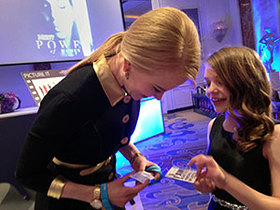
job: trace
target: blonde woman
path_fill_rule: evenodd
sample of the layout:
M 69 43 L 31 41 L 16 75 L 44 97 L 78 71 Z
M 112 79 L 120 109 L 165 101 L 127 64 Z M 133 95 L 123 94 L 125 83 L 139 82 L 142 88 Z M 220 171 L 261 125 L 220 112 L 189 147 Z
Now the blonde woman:
M 206 92 L 218 113 L 223 113 L 209 123 L 208 156 L 203 155 L 199 155 L 195 157 L 190 161 L 189 166 L 195 164 L 198 169 L 198 177 L 194 185 L 197 190 L 203 193 L 207 193 L 212 192 L 212 198 L 208 209 L 251 209 L 255 210 L 274 209 L 280 209 L 280 155 L 279 151 L 280 145 L 280 125 L 272 118 L 271 109 L 271 86 L 266 74 L 266 70 L 256 52 L 246 47 L 231 47 L 224 48 L 215 53 L 208 59 L 205 74 L 205 79 L 207 87 Z
M 156 179 L 160 179 L 160 168 L 154 163 L 147 160 L 129 140 L 135 126 L 139 112 L 139 103 L 141 98 L 152 96 L 160 100 L 164 92 L 173 88 L 188 80 L 194 80 L 199 69 L 200 61 L 200 45 L 196 27 L 186 14 L 175 8 L 160 8 L 149 12 L 138 18 L 126 32 L 121 32 L 111 36 L 104 44 L 91 55 L 70 69 L 68 75 L 46 95 L 42 102 L 36 119 L 28 135 L 17 167 L 16 176 L 21 183 L 37 192 L 35 209 L 58 209 L 77 210 L 106 208 L 104 209 L 121 208 L 140 191 L 147 186 L 148 182 L 131 187 L 125 187 L 124 182 L 129 179 L 129 175 L 115 181 L 115 154 L 118 150 L 130 161 L 134 171 L 143 171 L 153 167 Z

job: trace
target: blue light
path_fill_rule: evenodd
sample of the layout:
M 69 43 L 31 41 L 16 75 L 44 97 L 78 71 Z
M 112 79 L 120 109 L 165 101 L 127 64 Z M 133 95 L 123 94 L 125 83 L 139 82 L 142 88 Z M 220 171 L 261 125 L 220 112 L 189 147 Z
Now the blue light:
M 163 118 L 162 114 L 161 101 L 156 99 L 153 97 L 148 97 L 150 98 L 145 98 L 141 100 L 140 111 L 136 127 L 131 137 L 131 141 L 134 143 L 147 139 L 164 132 L 164 125 Z M 123 166 L 125 165 L 129 165 L 129 163 L 127 159 L 118 151 L 116 154 L 117 161 L 116 168 L 119 169 Z M 117 172 L 123 175 L 132 171 L 134 169 L 130 168 L 126 168 L 125 171 L 119 171 Z
M 254 22 L 254 26 L 256 42 L 256 50 L 261 57 L 263 62 L 267 61 L 267 57 L 271 55 L 270 54 L 268 50 L 263 48 L 265 46 L 259 42 L 264 35 L 265 33 L 265 28 L 271 28 L 272 32 L 277 35 L 279 34 L 279 23 L 278 18 L 279 2 L 272 0 L 261 1 L 257 0 L 252 0 L 252 5 Z M 280 42 L 276 42 L 275 45 L 273 56 L 274 58 L 273 62 L 271 66 L 273 70 L 280 72 Z
M 161 104 L 160 100 L 158 100 L 152 97 L 142 99 L 141 102 L 140 112 L 135 130 L 131 137 L 131 141 L 135 143 L 136 142 L 146 139 L 164 132 L 164 126 L 162 114 Z

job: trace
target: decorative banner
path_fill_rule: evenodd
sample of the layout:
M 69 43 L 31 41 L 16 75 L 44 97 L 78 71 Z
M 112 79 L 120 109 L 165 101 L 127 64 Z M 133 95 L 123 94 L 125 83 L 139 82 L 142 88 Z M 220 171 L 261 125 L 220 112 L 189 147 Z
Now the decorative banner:
M 41 71 L 23 72 L 21 72 L 21 74 L 34 100 L 39 107 L 40 103 L 45 95 L 47 94 L 49 90 L 62 80 L 66 75 L 67 70 L 45 70 Z

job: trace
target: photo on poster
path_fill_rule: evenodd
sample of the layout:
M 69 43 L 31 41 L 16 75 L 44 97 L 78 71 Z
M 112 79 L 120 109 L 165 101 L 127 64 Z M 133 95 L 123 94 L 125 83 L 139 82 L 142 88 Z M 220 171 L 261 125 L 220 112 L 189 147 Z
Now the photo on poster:
M 0 18 L 0 26 L 2 29 L 0 35 L 0 44 L 2 53 L 0 57 L 0 65 L 4 65 L 20 63 L 26 63 L 66 61 L 77 61 L 82 59 L 89 55 L 95 50 L 111 35 L 124 30 L 124 26 L 121 2 L 120 0 L 63 0 L 10 0 L 8 1 L 0 1 L 0 7 L 6 9 L 1 11 Z M 10 15 L 15 13 L 18 15 Z

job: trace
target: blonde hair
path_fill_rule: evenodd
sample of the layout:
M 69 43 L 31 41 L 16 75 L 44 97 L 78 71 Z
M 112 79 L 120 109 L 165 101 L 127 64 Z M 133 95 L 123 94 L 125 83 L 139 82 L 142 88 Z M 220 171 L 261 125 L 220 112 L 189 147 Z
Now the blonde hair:
M 200 67 L 200 44 L 198 34 L 195 25 L 187 15 L 178 9 L 168 7 L 152 10 L 142 15 L 131 25 L 127 31 L 116 34 L 112 36 L 98 49 L 91 55 L 70 69 L 70 71 L 81 65 L 97 60 L 102 54 L 108 56 L 116 54 L 120 52 L 131 64 L 144 70 L 149 71 L 164 69 L 184 69 L 186 73 L 186 78 L 194 80 Z
M 76 69 L 80 66 L 86 65 L 86 64 L 94 62 L 98 60 L 104 55 L 105 57 L 109 57 L 116 54 L 120 52 L 120 44 L 123 38 L 123 36 L 125 32 L 120 32 L 111 36 L 96 50 L 89 56 L 79 62 L 73 66 L 68 70 L 68 74 L 72 72 L 72 71 Z
M 272 119 L 271 90 L 271 86 L 266 74 L 266 70 L 257 53 L 253 50 L 246 47 L 228 47 L 220 50 L 210 56 L 207 62 L 217 74 L 221 81 L 229 91 L 231 93 L 228 106 L 228 111 L 233 118 L 239 123 L 238 134 L 238 144 L 241 150 L 245 152 L 248 151 L 256 146 L 261 142 L 268 141 L 270 140 L 274 129 L 274 123 Z
M 200 66 L 200 44 L 198 34 L 195 25 L 187 15 L 181 11 L 177 9 L 169 7 L 152 10 L 143 15 L 133 23 L 125 35 L 122 43 L 121 44 L 121 51 L 124 57 L 130 62 L 141 69 L 149 71 L 152 69 L 165 69 L 166 67 L 172 69 L 184 69 L 186 73 L 186 77 L 194 80 L 195 79 Z

